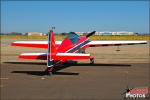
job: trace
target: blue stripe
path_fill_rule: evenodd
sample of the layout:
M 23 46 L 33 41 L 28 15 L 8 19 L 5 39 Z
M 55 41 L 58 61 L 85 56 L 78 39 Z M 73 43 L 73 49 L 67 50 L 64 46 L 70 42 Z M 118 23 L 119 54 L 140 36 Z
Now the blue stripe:
M 47 65 L 49 68 L 52 64 L 53 66 L 53 61 L 50 57 L 51 51 L 51 34 L 52 33 L 48 34 L 48 48 L 47 61 Z
M 48 36 L 48 57 L 50 53 L 50 44 L 51 46 L 50 41 L 50 37 L 51 37 L 49 33 Z M 49 60 L 49 57 L 48 58 Z
M 90 42 L 90 40 L 87 40 L 85 41 L 74 48 L 73 48 L 66 53 L 73 53 L 79 49 L 80 48 L 84 46 Z
M 54 61 L 52 60 L 48 60 L 47 62 L 47 66 L 50 67 L 52 67 L 50 66 L 54 64 Z

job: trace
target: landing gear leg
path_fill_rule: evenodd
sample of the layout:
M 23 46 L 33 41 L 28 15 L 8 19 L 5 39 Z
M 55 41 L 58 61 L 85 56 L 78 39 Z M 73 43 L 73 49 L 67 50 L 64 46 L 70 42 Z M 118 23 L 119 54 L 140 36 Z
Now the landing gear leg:
M 90 59 L 90 64 L 94 64 L 94 57 L 93 57 L 91 58 Z

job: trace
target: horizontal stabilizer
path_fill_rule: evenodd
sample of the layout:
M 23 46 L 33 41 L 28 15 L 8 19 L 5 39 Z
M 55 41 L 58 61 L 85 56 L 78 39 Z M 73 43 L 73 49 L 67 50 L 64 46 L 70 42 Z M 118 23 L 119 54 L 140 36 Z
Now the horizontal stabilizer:
M 26 59 L 36 59 L 43 60 L 47 60 L 47 53 L 23 53 L 19 55 L 19 58 Z
M 57 60 L 77 60 L 80 59 L 78 60 L 83 59 L 89 59 L 90 58 L 90 54 L 75 53 L 57 53 L 55 57 L 54 55 L 52 59 Z M 47 60 L 47 53 L 22 53 L 19 57 L 19 58 L 28 59 L 36 59 L 43 60 Z
M 90 58 L 90 54 L 74 53 L 58 53 L 57 52 L 56 57 L 55 59 L 59 60 L 63 59 L 64 60 L 72 60 L 85 59 L 89 59 Z

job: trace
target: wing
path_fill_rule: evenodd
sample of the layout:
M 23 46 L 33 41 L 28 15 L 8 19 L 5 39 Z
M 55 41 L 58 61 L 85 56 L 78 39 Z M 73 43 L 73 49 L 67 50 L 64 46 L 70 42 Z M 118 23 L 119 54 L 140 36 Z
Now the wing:
M 41 48 L 47 48 L 48 46 L 48 41 L 17 41 L 10 44 L 13 46 L 17 46 L 28 47 Z M 57 48 L 61 43 L 61 41 L 56 41 L 55 43 Z
M 90 47 L 105 46 L 113 46 L 128 45 L 143 44 L 147 44 L 147 41 L 92 41 L 88 43 L 85 47 Z M 27 47 L 42 48 L 47 48 L 48 44 L 48 42 L 46 41 L 17 41 L 10 44 L 13 46 L 18 46 Z M 61 46 L 59 45 L 63 42 L 61 41 L 57 41 L 55 42 L 56 46 L 56 47 Z
M 147 41 L 92 41 L 90 42 L 84 47 L 88 46 L 86 47 L 91 47 L 104 46 L 115 46 L 126 45 L 130 45 L 143 44 L 147 44 Z

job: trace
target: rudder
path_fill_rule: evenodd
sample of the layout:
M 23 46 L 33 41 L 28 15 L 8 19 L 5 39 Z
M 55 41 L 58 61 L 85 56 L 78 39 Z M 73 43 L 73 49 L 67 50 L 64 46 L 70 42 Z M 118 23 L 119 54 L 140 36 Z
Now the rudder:
M 50 32 L 48 34 L 48 47 L 47 60 L 47 65 L 48 67 L 52 67 L 54 63 L 54 60 L 53 59 L 56 55 L 57 51 L 55 43 L 54 34 L 54 33 L 51 29 Z

